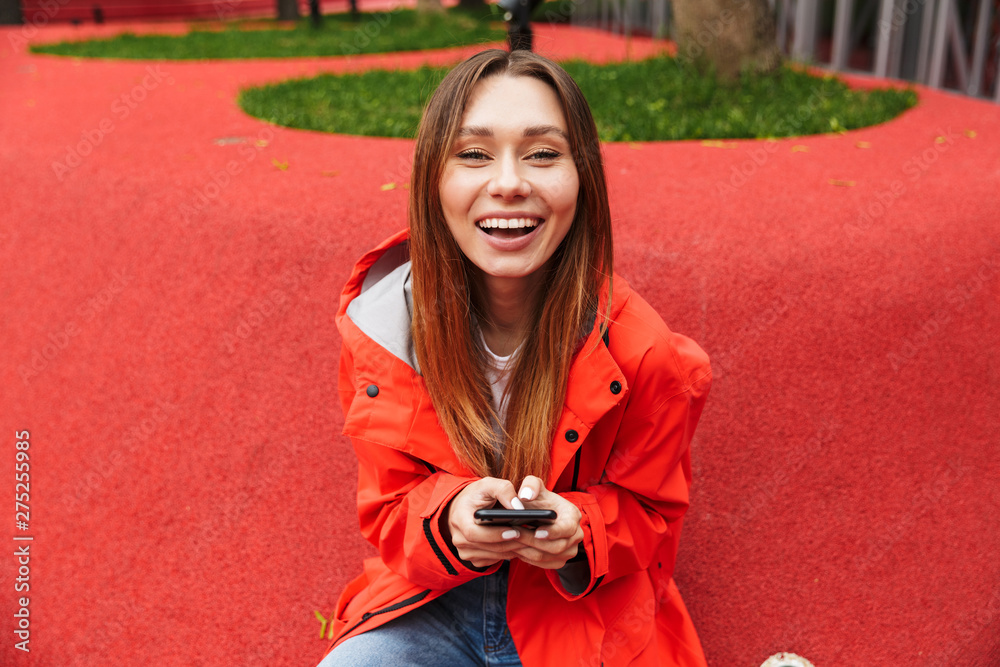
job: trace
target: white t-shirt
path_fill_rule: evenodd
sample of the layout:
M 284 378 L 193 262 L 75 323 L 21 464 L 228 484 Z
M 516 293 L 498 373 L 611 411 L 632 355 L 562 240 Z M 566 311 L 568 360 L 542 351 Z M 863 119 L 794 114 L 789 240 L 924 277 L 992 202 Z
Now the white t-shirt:
M 486 374 L 487 380 L 490 382 L 494 406 L 502 424 L 506 421 L 507 402 L 505 392 L 509 382 L 510 375 L 508 366 L 516 354 L 517 350 L 506 356 L 499 356 L 491 351 L 480 331 L 480 341 L 485 352 L 487 361 Z

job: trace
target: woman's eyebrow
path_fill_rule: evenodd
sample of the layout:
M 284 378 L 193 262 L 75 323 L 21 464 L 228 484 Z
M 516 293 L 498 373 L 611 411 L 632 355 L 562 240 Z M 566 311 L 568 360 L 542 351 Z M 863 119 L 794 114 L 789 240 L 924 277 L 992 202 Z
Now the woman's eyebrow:
M 565 131 L 558 127 L 553 125 L 536 125 L 525 128 L 523 132 L 523 136 L 528 137 L 542 136 L 548 134 L 556 134 L 568 142 L 568 137 Z M 459 129 L 458 134 L 459 137 L 475 136 L 478 137 L 493 137 L 494 133 L 491 128 L 484 126 L 466 126 Z
M 568 141 L 568 137 L 565 131 L 558 127 L 553 125 L 537 125 L 526 128 L 523 133 L 525 137 L 531 137 L 540 136 L 548 134 L 555 134 Z
M 491 128 L 483 126 L 466 126 L 459 129 L 458 134 L 459 137 L 471 136 L 486 137 L 492 137 L 494 134 Z

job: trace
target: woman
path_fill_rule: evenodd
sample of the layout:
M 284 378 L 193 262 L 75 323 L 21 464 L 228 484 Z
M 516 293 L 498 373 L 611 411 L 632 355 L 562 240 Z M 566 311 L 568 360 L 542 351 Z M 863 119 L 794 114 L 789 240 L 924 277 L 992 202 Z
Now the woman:
M 343 294 L 337 320 L 344 339 L 340 389 L 346 428 L 359 458 L 359 513 L 362 532 L 380 551 L 340 596 L 332 627 L 333 650 L 320 665 L 704 665 L 700 643 L 671 577 L 690 481 L 689 444 L 710 384 L 708 358 L 694 342 L 669 330 L 657 314 L 612 271 L 611 225 L 606 186 L 595 125 L 583 95 L 562 68 L 527 51 L 480 53 L 454 68 L 431 97 L 417 136 L 408 227 L 361 259 Z M 507 509 L 552 509 L 556 522 L 538 527 L 477 525 L 474 512 L 497 504 Z

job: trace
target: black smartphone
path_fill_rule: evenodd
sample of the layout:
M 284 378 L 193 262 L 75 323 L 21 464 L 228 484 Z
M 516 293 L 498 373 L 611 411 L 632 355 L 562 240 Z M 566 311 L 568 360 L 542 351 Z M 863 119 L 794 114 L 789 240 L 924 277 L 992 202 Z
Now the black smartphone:
M 475 510 L 474 517 L 477 524 L 493 526 L 521 526 L 532 528 L 542 525 L 547 525 L 555 522 L 557 515 L 554 510 L 528 509 L 518 510 L 499 508 Z

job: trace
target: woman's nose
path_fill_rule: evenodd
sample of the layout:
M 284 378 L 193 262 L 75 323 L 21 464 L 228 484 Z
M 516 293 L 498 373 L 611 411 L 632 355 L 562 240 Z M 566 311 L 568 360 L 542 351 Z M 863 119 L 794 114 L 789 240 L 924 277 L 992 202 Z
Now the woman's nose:
M 531 186 L 523 171 L 525 167 L 515 158 L 509 156 L 496 160 L 487 190 L 491 196 L 509 199 L 520 197 L 527 197 L 531 192 Z

